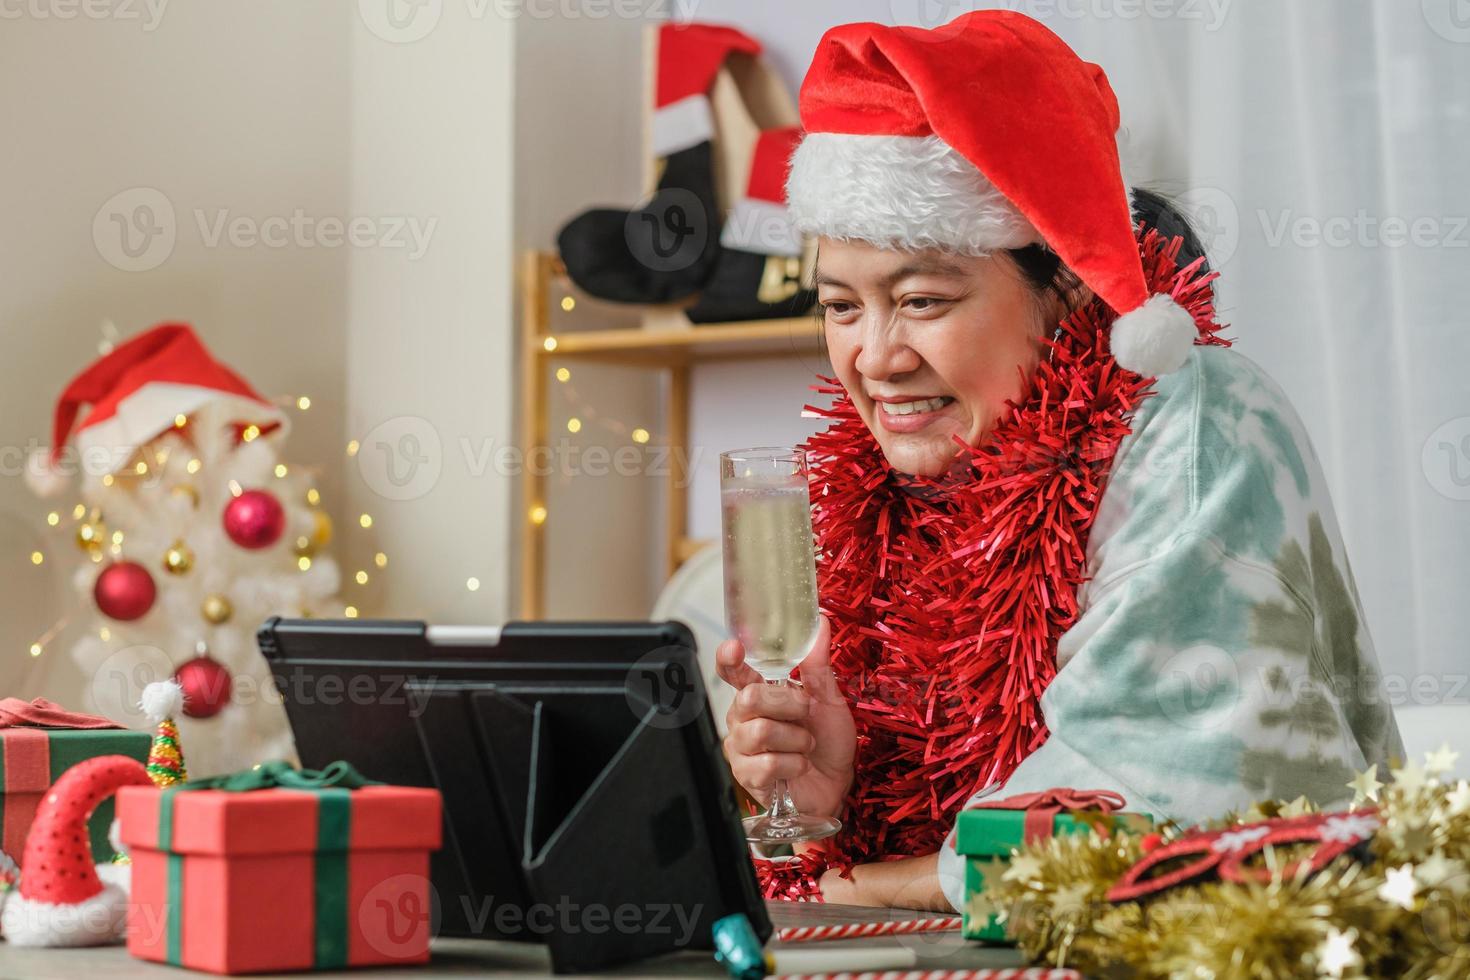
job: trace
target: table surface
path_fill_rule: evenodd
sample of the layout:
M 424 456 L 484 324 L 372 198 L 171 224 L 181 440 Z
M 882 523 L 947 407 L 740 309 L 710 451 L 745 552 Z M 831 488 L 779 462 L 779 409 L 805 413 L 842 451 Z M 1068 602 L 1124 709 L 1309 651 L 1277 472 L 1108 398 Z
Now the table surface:
M 0 976 L 7 980 L 74 980 L 91 977 L 112 980 L 176 980 L 187 975 L 177 968 L 131 959 L 122 946 L 68 950 L 15 948 L 0 942 Z M 459 939 L 436 939 L 430 964 L 416 969 L 394 968 L 353 970 L 343 976 L 400 980 L 425 973 L 441 978 L 482 977 L 489 974 L 511 977 L 549 977 L 549 959 L 544 948 L 533 944 Z M 923 969 L 946 969 L 1021 966 L 1023 961 L 1013 949 L 967 942 L 956 932 L 948 933 L 792 944 L 795 948 L 836 950 L 844 946 L 887 947 L 902 945 L 915 950 Z M 775 927 L 878 921 L 930 917 L 929 913 L 847 906 L 772 901 L 768 903 Z M 706 953 L 673 953 L 594 976 L 613 977 L 724 976 L 724 970 Z

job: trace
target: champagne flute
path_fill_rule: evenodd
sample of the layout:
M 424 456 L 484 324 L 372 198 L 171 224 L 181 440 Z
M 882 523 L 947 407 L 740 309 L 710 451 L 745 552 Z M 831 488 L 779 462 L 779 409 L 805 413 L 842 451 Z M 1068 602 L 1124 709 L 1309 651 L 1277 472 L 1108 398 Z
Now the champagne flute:
M 792 671 L 814 646 L 820 626 L 815 571 L 815 552 L 808 491 L 808 465 L 805 452 L 797 447 L 738 449 L 720 455 L 725 603 L 729 628 L 744 648 L 748 664 L 770 685 L 787 685 Z M 767 813 L 743 820 L 749 842 L 773 844 L 822 839 L 836 833 L 841 825 L 835 818 L 804 815 L 796 810 L 785 779 L 776 780 Z

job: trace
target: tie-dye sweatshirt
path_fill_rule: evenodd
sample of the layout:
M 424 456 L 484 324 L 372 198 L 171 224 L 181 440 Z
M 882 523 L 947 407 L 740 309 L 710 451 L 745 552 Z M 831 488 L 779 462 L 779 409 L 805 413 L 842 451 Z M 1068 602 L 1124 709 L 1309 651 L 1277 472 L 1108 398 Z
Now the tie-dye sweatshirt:
M 1080 618 L 1058 641 L 1058 672 L 1040 700 L 1051 736 L 1005 781 L 976 795 L 999 797 L 1060 786 L 1118 790 L 1133 810 L 1188 823 L 1216 816 L 1261 799 L 1306 797 L 1326 806 L 1351 799 L 1346 783 L 1361 769 L 1404 754 L 1320 465 L 1298 416 L 1281 390 L 1256 364 L 1230 348 L 1195 347 L 1185 367 L 1156 381 L 1156 395 L 1139 407 L 1131 433 L 1120 446 L 1088 545 L 1090 579 L 1079 589 Z M 961 904 L 963 872 L 951 835 L 939 858 L 940 884 L 956 909 Z

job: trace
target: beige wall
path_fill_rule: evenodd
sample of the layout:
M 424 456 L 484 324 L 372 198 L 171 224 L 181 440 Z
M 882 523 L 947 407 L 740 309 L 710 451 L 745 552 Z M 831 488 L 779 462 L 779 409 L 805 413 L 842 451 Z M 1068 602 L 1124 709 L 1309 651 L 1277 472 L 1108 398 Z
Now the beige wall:
M 351 172 L 351 200 L 364 213 L 400 215 L 434 227 L 428 248 L 421 257 L 369 249 L 353 251 L 347 287 L 349 328 L 345 353 L 348 429 L 363 445 L 348 480 L 352 512 L 374 515 L 373 534 L 354 538 L 355 568 L 378 546 L 391 557 L 368 606 L 388 615 L 448 622 L 500 622 L 509 608 L 508 512 L 514 479 L 479 466 L 484 445 L 502 446 L 510 439 L 514 357 L 512 319 L 514 252 L 511 222 L 515 20 L 473 16 L 467 6 L 447 2 L 429 33 L 417 40 L 389 41 L 358 21 L 352 25 Z M 480 580 L 478 592 L 465 588 L 470 577 Z
M 29 642 L 74 602 L 67 574 L 77 553 L 64 538 L 43 534 L 46 505 L 35 500 L 15 471 L 14 454 L 34 438 L 48 443 L 52 405 L 69 375 L 96 355 L 104 317 L 129 334 L 165 319 L 190 320 L 219 355 L 272 395 L 311 394 L 316 406 L 301 418 L 289 447 L 290 458 L 334 462 L 342 455 L 349 259 L 343 250 L 208 245 L 197 228 L 196 209 L 212 222 L 220 209 L 258 221 L 302 209 L 313 216 L 349 213 L 350 36 L 348 6 L 262 0 L 248 4 L 170 4 L 151 31 L 146 21 L 14 17 L 0 28 L 0 118 L 5 119 L 5 159 L 0 174 L 0 269 L 0 444 L 9 455 L 0 484 L 0 692 L 70 697 L 81 681 L 60 643 L 41 661 L 28 657 Z M 171 254 L 148 271 L 122 271 L 107 262 L 93 237 L 93 219 L 115 193 L 146 187 L 167 198 L 178 232 Z M 341 468 L 329 466 L 321 481 L 328 503 L 341 502 Z M 27 556 L 40 544 L 54 557 L 37 570 Z
M 543 4 L 560 15 L 517 20 L 516 237 L 524 247 L 553 249 L 557 231 L 574 213 L 591 206 L 631 207 L 641 193 L 642 177 L 643 32 L 650 22 L 642 18 L 571 16 L 577 6 Z M 613 452 L 631 442 L 592 420 L 573 436 L 562 427 L 571 414 L 588 417 L 589 405 L 597 417 L 661 432 L 659 373 L 635 368 L 572 364 L 571 386 L 552 384 L 551 418 L 555 445 L 564 440 L 570 451 L 557 457 L 567 465 L 548 480 L 546 616 L 570 618 L 628 618 L 647 614 L 661 582 L 662 482 L 657 475 L 588 475 L 573 453 L 601 445 Z M 612 306 L 587 304 L 560 320 L 570 326 L 618 326 L 633 323 Z M 607 8 L 637 12 L 635 4 Z M 511 522 L 525 519 L 517 508 Z

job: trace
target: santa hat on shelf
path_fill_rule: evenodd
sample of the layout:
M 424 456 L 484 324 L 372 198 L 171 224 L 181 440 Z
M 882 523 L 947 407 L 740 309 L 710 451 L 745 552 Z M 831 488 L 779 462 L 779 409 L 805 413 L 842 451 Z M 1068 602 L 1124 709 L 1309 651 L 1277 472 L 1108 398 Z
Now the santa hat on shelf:
M 904 249 L 934 248 L 975 255 L 1042 242 L 1118 315 L 1110 330 L 1110 349 L 1120 367 L 1152 377 L 1181 367 L 1199 331 L 1191 315 L 1166 294 L 1148 294 L 1115 139 L 1120 121 L 1118 104 L 1101 67 L 1081 60 L 1064 42 L 1035 19 L 1008 10 L 978 10 L 933 30 L 862 23 L 836 27 L 823 36 L 800 92 L 800 112 L 806 136 L 793 156 L 787 187 L 791 213 L 801 232 Z
M 93 865 L 87 822 L 95 808 L 124 785 L 152 785 L 143 764 L 127 756 L 111 755 L 91 758 L 66 770 L 46 793 L 28 833 L 18 891 L 8 896 L 0 913 L 0 930 L 12 945 L 63 947 L 103 945 L 119 941 L 124 934 L 129 888 L 129 869 L 122 865 Z
M 67 385 L 56 404 L 52 447 L 34 454 L 26 470 L 27 482 L 39 496 L 52 496 L 64 490 L 70 479 L 57 465 L 69 439 L 74 439 L 77 456 L 99 475 L 116 472 L 129 464 L 136 450 L 175 426 L 178 417 L 194 417 L 195 431 L 207 438 L 229 427 L 235 435 L 253 424 L 262 434 L 286 429 L 287 415 L 255 392 L 247 382 L 213 358 L 187 324 L 162 324 L 126 341 L 82 371 Z M 79 423 L 83 407 L 91 405 Z
M 184 699 L 183 689 L 177 681 L 171 679 L 149 683 L 143 690 L 140 706 L 145 715 L 156 726 L 146 766 L 147 771 L 154 784 L 162 788 L 187 781 L 188 776 L 175 719 L 183 709 Z

